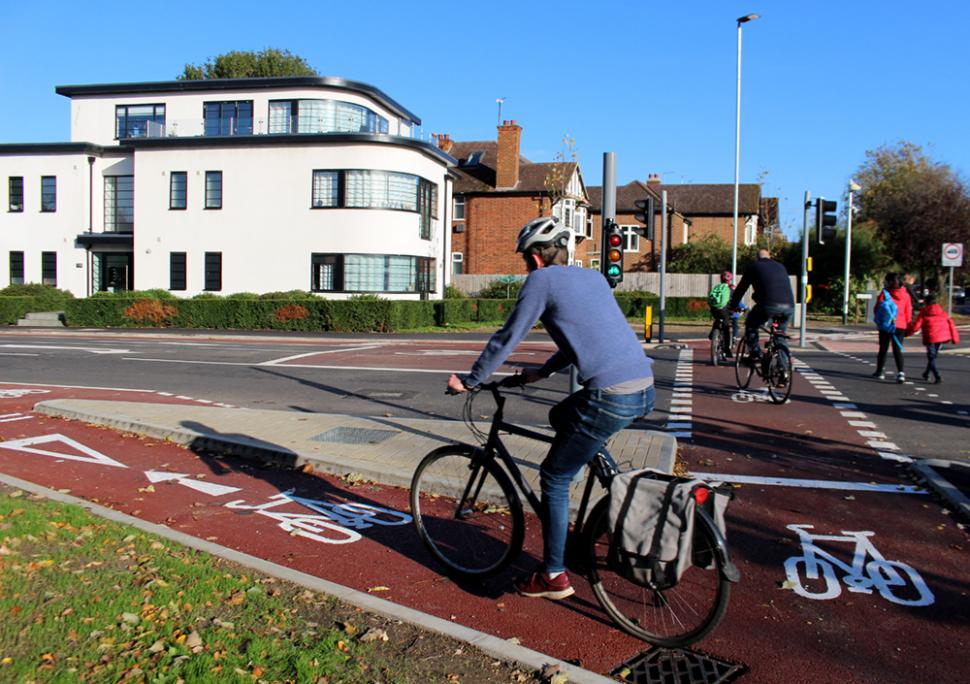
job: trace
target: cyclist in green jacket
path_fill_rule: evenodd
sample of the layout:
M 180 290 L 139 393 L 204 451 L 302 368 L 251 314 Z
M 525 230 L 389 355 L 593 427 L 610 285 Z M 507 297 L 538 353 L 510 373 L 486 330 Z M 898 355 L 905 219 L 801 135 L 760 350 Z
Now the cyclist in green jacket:
M 709 338 L 713 338 L 713 333 L 718 325 L 722 325 L 725 332 L 734 327 L 732 318 L 733 313 L 726 308 L 731 298 L 733 274 L 729 271 L 723 271 L 720 277 L 720 282 L 712 288 L 708 296 L 708 301 L 713 322 Z M 725 358 L 732 358 L 731 346 L 732 338 L 737 334 L 735 330 L 734 335 L 722 334 L 721 339 Z

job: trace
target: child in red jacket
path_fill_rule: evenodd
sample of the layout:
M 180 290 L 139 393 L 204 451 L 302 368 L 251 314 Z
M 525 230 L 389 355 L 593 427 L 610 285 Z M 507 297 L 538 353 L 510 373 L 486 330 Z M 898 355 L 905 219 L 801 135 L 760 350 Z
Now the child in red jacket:
M 925 304 L 914 321 L 908 326 L 907 335 L 913 334 L 922 327 L 923 342 L 926 347 L 927 359 L 927 367 L 922 375 L 923 381 L 928 380 L 930 373 L 934 374 L 934 384 L 942 383 L 942 378 L 936 366 L 936 359 L 942 344 L 948 342 L 959 343 L 959 336 L 953 321 L 937 303 L 934 295 L 930 295 L 925 299 Z

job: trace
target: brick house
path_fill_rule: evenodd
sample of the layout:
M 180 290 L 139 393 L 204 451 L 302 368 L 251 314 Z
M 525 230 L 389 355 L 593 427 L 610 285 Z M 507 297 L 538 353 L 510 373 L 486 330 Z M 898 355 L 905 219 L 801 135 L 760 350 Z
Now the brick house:
M 637 181 L 617 187 L 616 218 L 618 225 L 628 227 L 642 225 L 633 218 L 635 200 L 654 195 L 658 213 L 655 221 L 656 229 L 660 229 L 660 196 L 666 190 L 668 204 L 674 213 L 669 226 L 669 246 L 673 247 L 713 234 L 729 245 L 733 242 L 733 214 L 734 184 L 662 184 L 659 174 L 649 174 L 647 182 Z M 760 237 L 772 238 L 778 236 L 778 198 L 761 196 L 761 189 L 759 184 L 740 184 L 738 196 L 738 246 L 755 244 Z M 624 263 L 625 270 L 632 271 L 656 270 L 659 265 L 659 234 L 656 243 L 640 238 L 630 230 L 625 246 Z M 588 249 L 598 255 L 602 207 L 602 187 L 590 187 L 593 242 Z
M 527 221 L 546 215 L 557 216 L 579 234 L 585 234 L 588 217 L 589 199 L 578 164 L 574 161 L 532 162 L 520 155 L 521 127 L 513 119 L 498 126 L 497 141 L 454 142 L 447 133 L 435 136 L 438 148 L 458 160 L 458 166 L 452 169 L 454 201 L 451 242 L 452 274 L 522 274 L 526 272 L 522 258 L 513 251 L 518 232 Z M 575 258 L 576 263 L 585 262 L 586 246 L 579 245 Z

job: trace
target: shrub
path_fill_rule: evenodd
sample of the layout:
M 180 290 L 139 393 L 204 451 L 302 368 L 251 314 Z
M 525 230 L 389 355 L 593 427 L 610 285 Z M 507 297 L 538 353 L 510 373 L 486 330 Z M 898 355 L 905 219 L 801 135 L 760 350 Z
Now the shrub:
M 203 292 L 196 295 L 191 298 L 193 300 L 221 300 L 225 298 L 223 296 L 213 292 Z
M 64 309 L 65 303 L 75 297 L 67 290 L 60 290 L 52 286 L 35 283 L 9 285 L 9 286 L 0 291 L 0 296 L 19 297 L 30 297 L 33 301 L 30 305 L 30 311 L 51 311 Z
M 525 276 L 505 276 L 492 282 L 477 294 L 478 298 L 483 299 L 516 299 L 525 280 Z
M 294 304 L 289 304 L 275 309 L 274 314 L 275 318 L 279 321 L 286 321 L 303 320 L 309 317 L 310 312 L 305 306 Z
M 23 317 L 30 311 L 33 300 L 31 297 L 20 297 L 0 296 L 0 325 L 7 325 L 12 324 Z
M 178 315 L 178 308 L 169 304 L 164 304 L 157 299 L 140 299 L 124 309 L 123 315 L 130 320 L 144 323 L 147 322 L 156 325 L 170 324 L 170 320 Z
M 249 292 L 238 292 L 226 296 L 226 300 L 257 300 L 261 297 L 258 294 Z
M 467 297 L 464 292 L 455 287 L 451 285 L 445 287 L 444 295 L 444 299 L 466 299 Z
M 313 294 L 300 290 L 291 290 L 289 291 L 271 292 L 260 294 L 258 299 L 267 300 L 296 301 L 316 298 Z

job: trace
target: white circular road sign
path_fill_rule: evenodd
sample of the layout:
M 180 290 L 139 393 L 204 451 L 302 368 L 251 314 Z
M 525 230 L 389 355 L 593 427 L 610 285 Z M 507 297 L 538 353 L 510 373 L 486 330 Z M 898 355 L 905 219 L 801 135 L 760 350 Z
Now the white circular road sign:
M 961 267 L 963 262 L 963 243 L 943 243 L 942 250 L 942 266 L 947 267 Z

